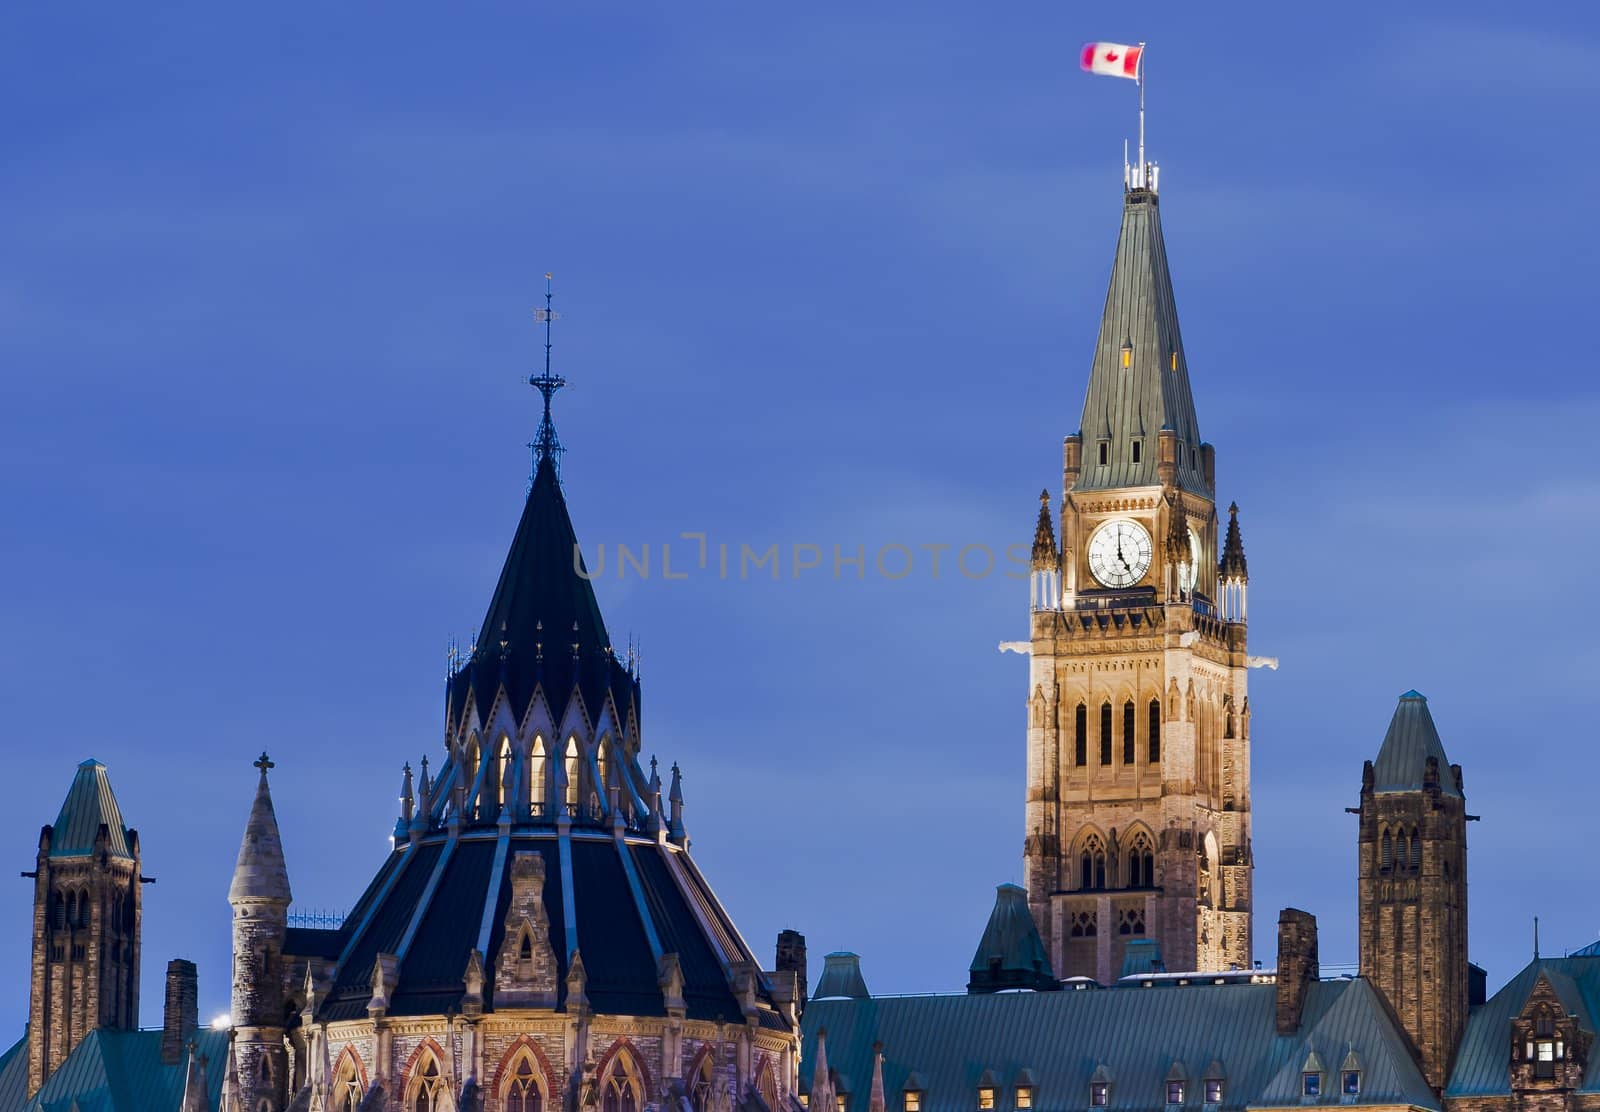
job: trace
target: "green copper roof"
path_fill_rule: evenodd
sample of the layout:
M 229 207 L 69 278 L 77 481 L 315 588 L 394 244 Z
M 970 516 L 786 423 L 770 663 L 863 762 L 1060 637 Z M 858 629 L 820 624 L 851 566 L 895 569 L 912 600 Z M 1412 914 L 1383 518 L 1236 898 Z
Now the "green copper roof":
M 1201 442 L 1169 272 L 1156 193 L 1140 189 L 1126 192 L 1119 239 L 1082 414 L 1083 467 L 1074 489 L 1093 490 L 1158 484 L 1157 433 L 1165 426 L 1174 430 L 1182 447 L 1177 470 L 1178 483 L 1187 490 L 1208 494 L 1196 451 Z M 1109 440 L 1107 465 L 1098 464 L 1098 442 Z M 1138 463 L 1133 460 L 1133 443 L 1141 440 Z
M 1431 757 L 1437 761 L 1441 794 L 1460 796 L 1443 746 L 1428 708 L 1426 697 L 1412 689 L 1401 696 L 1374 766 L 1374 790 L 1378 792 L 1416 791 L 1423 788 L 1427 761 Z
M 836 952 L 825 955 L 823 971 L 812 999 L 833 998 L 865 999 L 870 996 L 861 973 L 858 955 L 848 952 Z
M 92 758 L 80 764 L 52 829 L 50 857 L 86 856 L 93 853 L 99 828 L 103 824 L 108 830 L 107 850 L 112 856 L 132 859 L 126 829 L 104 765 Z
M 1441 1107 L 1411 1058 L 1403 1036 L 1375 990 L 1362 979 L 1317 982 L 1308 987 L 1300 1028 L 1291 1036 L 1277 1034 L 1275 984 L 1123 986 L 1099 990 L 813 1000 L 803 1016 L 803 1059 L 811 1062 L 818 1030 L 827 1029 L 827 1058 L 852 1109 L 865 1107 L 875 1044 L 882 1043 L 884 1085 L 893 1109 L 913 1073 L 918 1077 L 924 1112 L 966 1112 L 976 1106 L 978 1082 L 988 1073 L 998 1084 L 997 1110 L 1011 1110 L 1015 1085 L 1032 1084 L 1034 1108 L 1087 1109 L 1091 1079 L 1109 1081 L 1108 1110 L 1122 1112 L 1166 1107 L 1166 1084 L 1176 1068 L 1186 1080 L 1182 1110 L 1218 1112 L 1219 1105 L 1205 1105 L 1202 1076 L 1215 1076 L 1224 1082 L 1220 1112 L 1249 1108 L 1366 1105 Z M 1301 1071 L 1312 1055 L 1331 1070 L 1354 1052 L 1362 1067 L 1360 1097 L 1344 1098 L 1336 1076 L 1323 1077 L 1320 1098 L 1304 1098 Z
M 161 1061 L 162 1029 L 122 1032 L 98 1029 L 89 1033 L 31 1100 L 26 1097 L 26 1038 L 0 1058 L 0 1110 L 7 1112 L 158 1112 L 179 1108 L 188 1066 L 187 1054 L 173 1065 Z M 199 1053 L 208 1057 L 207 1086 L 211 1108 L 218 1106 L 224 1081 L 228 1033 L 201 1029 L 194 1034 Z
M 1548 980 L 1568 1012 L 1576 1016 L 1582 1029 L 1594 1031 L 1594 1017 L 1600 1016 L 1600 956 L 1571 956 L 1563 958 L 1545 958 L 1532 961 L 1484 1004 L 1472 1009 L 1454 1061 L 1446 1091 L 1446 1097 L 1510 1096 L 1508 1043 L 1512 1020 L 1520 1014 L 1542 975 Z M 1600 1071 L 1589 1070 L 1585 1071 L 1579 1092 L 1589 1094 L 1600 1092 Z
M 1058 987 L 1050 962 L 1027 903 L 1026 890 L 1013 884 L 1003 884 L 997 887 L 996 902 L 970 966 L 969 992 L 980 993 L 1022 988 L 1035 989 L 1053 989 Z

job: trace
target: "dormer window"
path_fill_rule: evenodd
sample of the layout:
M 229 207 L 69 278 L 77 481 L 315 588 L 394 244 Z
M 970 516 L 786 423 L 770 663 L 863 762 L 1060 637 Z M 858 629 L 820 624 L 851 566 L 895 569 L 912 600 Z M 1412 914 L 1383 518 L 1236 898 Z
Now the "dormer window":
M 1221 1079 L 1209 1079 L 1205 1081 L 1204 1098 L 1204 1103 L 1208 1105 L 1218 1105 L 1222 1104 L 1223 1088 L 1223 1083 Z
M 904 1093 L 904 1099 L 903 1104 L 904 1112 L 921 1112 L 922 1108 L 922 1092 L 914 1090 L 909 1090 Z
M 1171 1106 L 1182 1105 L 1184 1098 L 1184 1082 L 1177 1080 L 1169 1080 L 1166 1084 L 1166 1105 Z
M 1361 1073 L 1357 1070 L 1344 1070 L 1341 1077 L 1341 1094 L 1347 1097 L 1355 1097 L 1360 1095 L 1361 1089 Z
M 1090 1087 L 1090 1106 L 1096 1108 L 1103 1108 L 1108 1106 L 1109 1100 L 1109 1084 L 1105 1082 L 1091 1082 Z
M 1302 1076 L 1302 1097 L 1314 1099 L 1321 1097 L 1321 1074 L 1317 1072 L 1304 1072 Z
M 1133 352 L 1133 346 L 1130 340 L 1126 340 L 1120 349 L 1121 355 L 1121 365 L 1125 370 L 1131 366 L 1131 359 Z
M 988 1086 L 981 1086 L 978 1091 L 978 1109 L 982 1112 L 990 1112 L 996 1108 L 996 1088 Z
M 1099 465 L 1104 466 L 1109 463 L 1109 440 L 1102 439 L 1097 442 L 1097 459 Z
M 1142 440 L 1135 439 L 1131 442 L 1132 458 L 1132 463 L 1140 463 L 1142 456 Z

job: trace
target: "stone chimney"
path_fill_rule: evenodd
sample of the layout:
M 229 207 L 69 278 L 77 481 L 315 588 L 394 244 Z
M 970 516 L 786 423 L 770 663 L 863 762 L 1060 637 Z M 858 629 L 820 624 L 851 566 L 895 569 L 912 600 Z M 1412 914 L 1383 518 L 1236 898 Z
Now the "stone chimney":
M 780 972 L 795 972 L 797 985 L 797 1010 L 803 1012 L 807 998 L 808 984 L 806 941 L 804 935 L 794 929 L 785 929 L 780 932 L 777 939 L 775 971 Z
M 1317 926 L 1314 915 L 1298 909 L 1286 908 L 1280 912 L 1278 936 L 1278 953 L 1276 983 L 1276 1030 L 1279 1035 L 1292 1036 L 1299 1031 L 1308 985 L 1319 978 Z
M 168 963 L 166 976 L 162 1035 L 160 1054 L 162 1062 L 167 1065 L 176 1065 L 182 1062 L 188 1041 L 198 1027 L 197 968 L 193 962 L 182 959 L 173 959 Z

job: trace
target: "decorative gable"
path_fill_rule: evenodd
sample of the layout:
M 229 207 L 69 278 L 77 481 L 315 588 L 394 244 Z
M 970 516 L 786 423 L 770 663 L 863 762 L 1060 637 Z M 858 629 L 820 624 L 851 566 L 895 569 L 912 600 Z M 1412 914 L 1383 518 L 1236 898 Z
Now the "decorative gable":
M 1576 1089 L 1581 1085 L 1593 1034 L 1589 1029 L 1581 998 L 1565 974 L 1542 970 L 1519 1014 L 1511 1021 L 1511 1087 L 1513 1091 L 1556 1091 Z
M 558 972 L 555 954 L 550 943 L 548 915 L 544 904 L 545 862 L 540 853 L 521 852 L 514 855 L 510 870 L 511 888 L 504 933 L 495 973 L 495 1005 L 499 1007 L 516 1006 L 554 1008 L 557 1002 Z

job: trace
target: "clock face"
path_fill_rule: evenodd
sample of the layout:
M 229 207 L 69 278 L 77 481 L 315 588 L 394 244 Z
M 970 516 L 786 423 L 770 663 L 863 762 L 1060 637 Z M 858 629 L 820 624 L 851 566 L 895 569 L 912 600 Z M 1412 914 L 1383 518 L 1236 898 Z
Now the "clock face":
M 1181 589 L 1187 592 L 1193 591 L 1197 582 L 1200 553 L 1200 542 L 1195 530 L 1189 529 L 1188 534 L 1189 553 L 1187 563 L 1180 566 L 1179 577 Z
M 1143 526 L 1132 520 L 1123 519 L 1106 522 L 1091 537 L 1087 549 L 1089 568 L 1095 579 L 1104 586 L 1118 588 L 1133 586 L 1143 578 L 1151 564 L 1153 548 L 1150 535 Z

